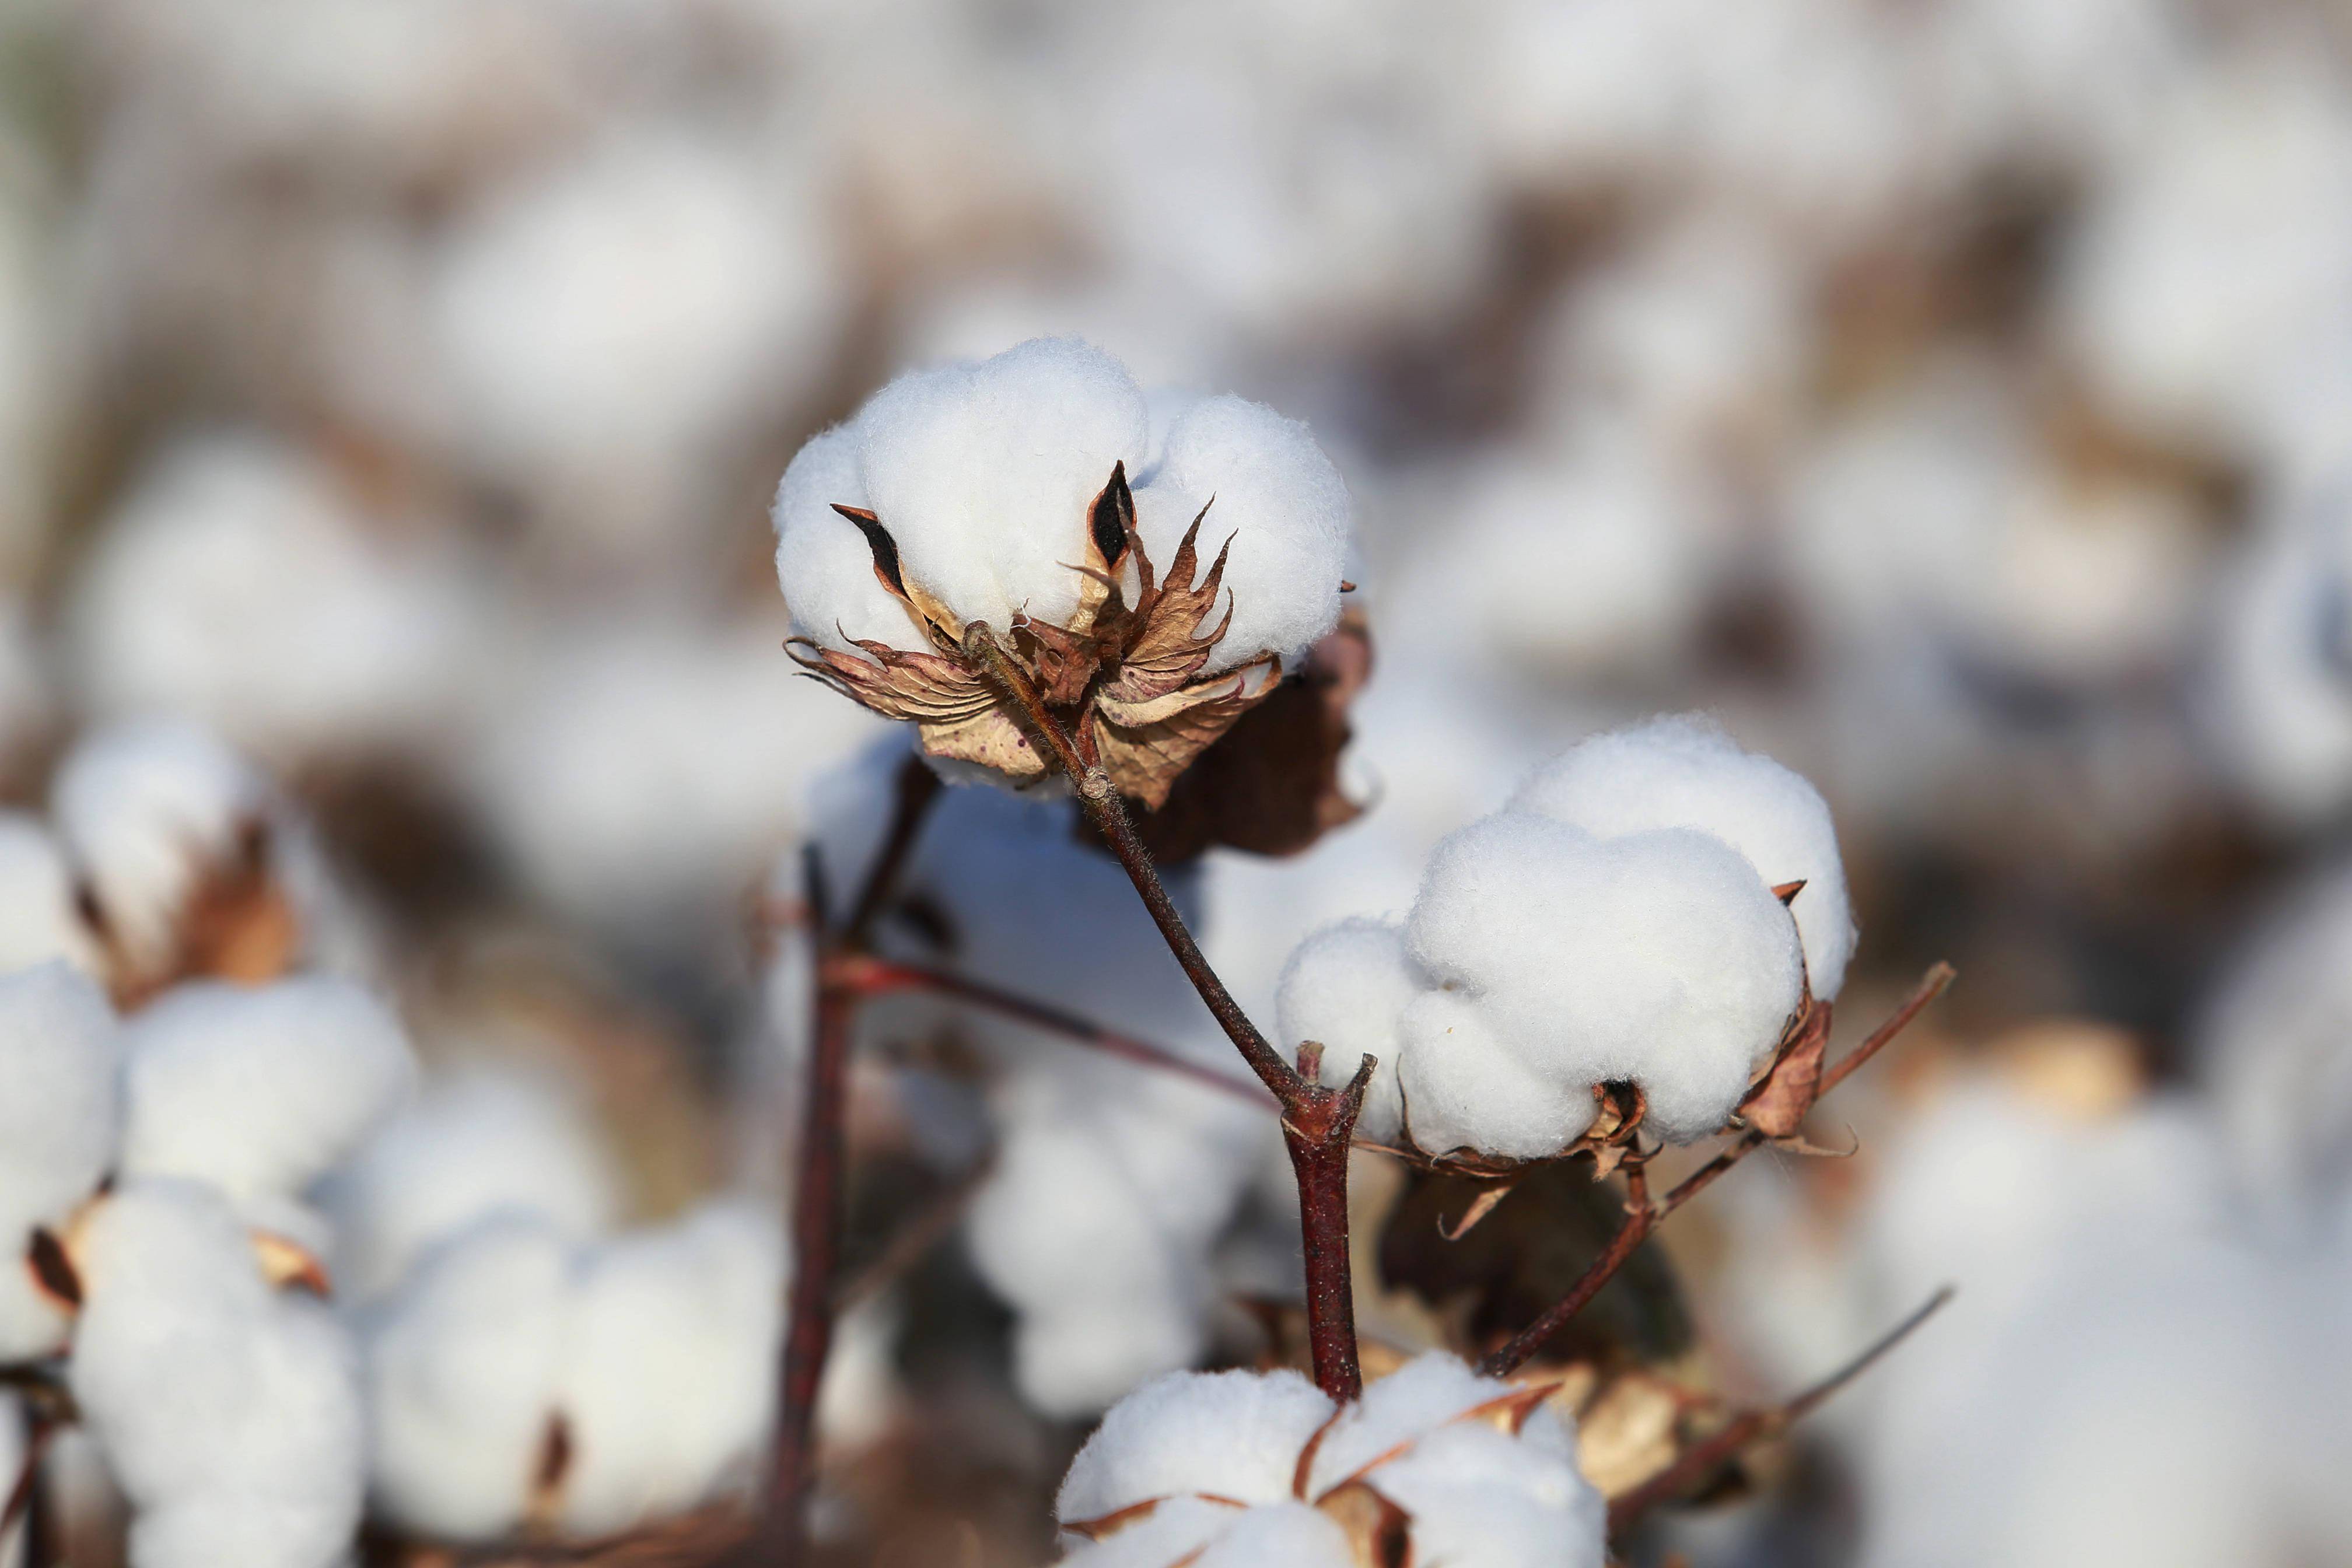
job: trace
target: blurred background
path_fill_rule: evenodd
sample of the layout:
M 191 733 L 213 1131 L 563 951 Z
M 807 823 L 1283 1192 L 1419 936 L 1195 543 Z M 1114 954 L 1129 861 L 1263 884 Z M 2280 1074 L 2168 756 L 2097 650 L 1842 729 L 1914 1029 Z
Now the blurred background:
M 612 1217 L 656 1217 L 774 1157 L 786 1035 L 762 1003 L 788 900 L 771 878 L 879 725 L 792 670 L 765 503 L 792 451 L 900 368 L 1072 331 L 1123 357 L 1144 383 L 1237 391 L 1311 422 L 1354 489 L 1376 663 L 1348 766 L 1370 814 L 1294 864 L 1213 857 L 1202 917 L 1262 1012 L 1288 942 L 1328 914 L 1401 906 L 1423 851 L 1578 735 L 1658 710 L 1704 708 L 1821 785 L 1839 820 L 1864 934 L 1846 1036 L 1943 957 L 1962 979 L 1916 1037 L 1815 1121 L 1852 1160 L 1756 1160 L 1668 1239 L 1709 1386 L 1761 1396 L 1817 1376 L 1947 1278 L 1961 1303 L 1774 1461 L 1758 1492 L 1661 1531 L 1693 1563 L 2352 1563 L 2344 1405 L 2352 1166 L 2352 872 L 2336 856 L 2352 796 L 2352 11 L 2326 0 L 1262 0 L 1105 7 L 1071 0 L 12 0 L 0 9 L 0 803 L 41 816 L 60 760 L 117 723 L 166 714 L 203 725 L 246 759 L 314 848 L 349 961 L 396 992 L 427 1060 L 555 1078 L 613 1172 Z M 981 1235 L 896 1279 L 837 1442 L 831 1539 L 845 1563 L 1043 1563 L 1051 1483 L 1106 1393 L 1053 1359 Z M 893 1038 L 861 1070 L 877 1237 L 953 1185 L 955 1121 Z M 1222 1301 L 1285 1278 L 1278 1179 L 1210 1215 Z M 1247 1356 L 1247 1335 L 1208 1310 L 1160 1360 Z M 1064 993 L 1000 957 L 1003 984 Z

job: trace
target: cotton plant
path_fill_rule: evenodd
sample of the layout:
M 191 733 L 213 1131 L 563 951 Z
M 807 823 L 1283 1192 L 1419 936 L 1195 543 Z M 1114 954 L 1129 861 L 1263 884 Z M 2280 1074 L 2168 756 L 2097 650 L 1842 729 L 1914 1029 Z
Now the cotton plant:
M 123 1024 L 95 981 L 60 959 L 0 975 L 0 1078 L 9 1086 L 0 1201 L 12 1264 L 0 1277 L 0 1359 L 64 1389 L 131 1507 L 132 1568 L 189 1568 L 227 1561 L 320 1568 L 343 1561 L 360 1520 L 366 1428 L 355 1346 L 347 1329 L 318 1295 L 331 1288 L 317 1253 L 323 1223 L 302 1200 L 307 1188 L 357 1144 L 405 1091 L 412 1068 L 405 1035 L 383 1006 L 347 980 L 307 975 L 253 991 L 212 984 L 179 986 Z
M 1069 1568 L 1177 1568 L 1178 1564 L 1365 1568 L 1394 1563 L 1476 1563 L 1483 1568 L 1598 1568 L 1605 1561 L 1603 1499 L 1578 1469 L 1571 1421 L 1545 1402 L 1553 1388 L 1486 1378 L 1444 1352 L 1431 1352 L 1367 1385 L 1360 1401 L 1340 1406 L 1295 1371 L 1177 1373 L 1145 1385 L 1112 1409 L 1072 1463 L 1055 1502 Z
M 1359 1135 L 1435 1156 L 1518 1163 L 1560 1155 L 1594 1130 L 1622 1140 L 1633 1123 L 1604 1086 L 1628 1083 L 1638 1094 L 1638 1126 L 1673 1142 L 1691 1142 L 1727 1124 L 1775 1062 L 1801 1014 L 1838 994 L 1856 938 L 1828 807 L 1808 782 L 1769 758 L 1745 752 L 1708 721 L 1670 717 L 1586 740 L 1531 776 L 1504 810 L 1448 837 L 1432 856 L 1409 914 L 1401 921 L 1347 920 L 1307 939 L 1284 976 L 1278 1014 L 1285 1037 L 1322 1042 L 1326 1081 L 1345 1081 L 1367 1058 L 1375 1061 Z

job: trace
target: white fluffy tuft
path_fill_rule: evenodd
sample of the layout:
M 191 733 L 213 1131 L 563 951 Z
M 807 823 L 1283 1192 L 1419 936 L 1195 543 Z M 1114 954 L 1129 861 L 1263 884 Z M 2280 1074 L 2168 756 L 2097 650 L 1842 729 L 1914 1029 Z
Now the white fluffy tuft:
M 66 1320 L 35 1288 L 22 1260 L 29 1234 L 37 1226 L 55 1227 L 95 1190 L 111 1161 L 120 1122 L 119 1050 L 114 1016 L 96 984 L 61 961 L 0 976 L 0 1363 L 35 1357 L 59 1347 L 68 1329 Z

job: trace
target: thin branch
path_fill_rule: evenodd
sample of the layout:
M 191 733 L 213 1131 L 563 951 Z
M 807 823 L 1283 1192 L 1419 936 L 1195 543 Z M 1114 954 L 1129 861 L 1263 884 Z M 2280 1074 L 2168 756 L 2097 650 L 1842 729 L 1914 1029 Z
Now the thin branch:
M 1120 796 L 1105 771 L 1087 763 L 1024 669 L 1001 646 L 985 624 L 976 623 L 966 631 L 965 652 L 1014 703 L 1015 715 L 1043 742 L 1074 784 L 1081 806 L 1126 871 L 1166 942 L 1213 1016 L 1261 1080 L 1286 1107 L 1300 1080 L 1252 1023 L 1202 954 L 1169 894 L 1148 851 L 1136 836 Z
M 1181 1075 L 1261 1106 L 1260 1093 L 1244 1080 L 1181 1056 L 1168 1047 L 1100 1026 L 1075 1013 L 987 984 L 933 968 L 858 954 L 844 956 L 837 965 L 844 984 L 867 997 L 908 989 L 951 997 L 1059 1035 L 1075 1044 L 1148 1067 Z
M 869 868 L 856 902 L 842 930 L 839 946 L 851 951 L 862 950 L 870 942 L 874 927 L 886 907 L 919 836 L 919 827 L 932 801 L 944 786 L 936 772 L 919 756 L 910 754 L 903 761 L 895 782 L 895 799 L 891 829 L 873 866 Z
M 40 1468 L 57 1427 L 57 1423 L 37 1415 L 29 1415 L 26 1455 L 0 1509 L 0 1561 L 6 1560 L 13 1534 L 21 1521 L 28 1525 L 28 1538 L 38 1537 L 37 1522 L 31 1518 L 39 1481 Z M 38 1550 L 37 1539 L 30 1539 L 34 1552 Z
M 1586 1306 L 1658 1225 L 1769 1140 L 1752 1129 L 1739 1135 L 1654 1205 L 1630 1201 L 1627 1218 L 1609 1245 L 1563 1298 L 1529 1326 L 1484 1359 L 1480 1370 L 1492 1376 L 1505 1376 L 1525 1363 Z M 1881 1050 L 1950 984 L 1957 972 L 1940 961 L 1931 967 L 1898 1009 L 1854 1049 L 1822 1074 L 1816 1100 L 1841 1083 Z M 1638 1167 L 1628 1167 L 1629 1185 L 1643 1180 Z
M 1867 1349 L 1832 1374 L 1784 1404 L 1745 1413 L 1712 1436 L 1688 1448 L 1670 1467 L 1611 1502 L 1609 1531 L 1613 1537 L 1654 1508 L 1697 1492 L 1730 1459 L 1751 1444 L 1783 1433 L 1876 1363 L 1944 1307 L 1956 1293 L 1948 1284 Z

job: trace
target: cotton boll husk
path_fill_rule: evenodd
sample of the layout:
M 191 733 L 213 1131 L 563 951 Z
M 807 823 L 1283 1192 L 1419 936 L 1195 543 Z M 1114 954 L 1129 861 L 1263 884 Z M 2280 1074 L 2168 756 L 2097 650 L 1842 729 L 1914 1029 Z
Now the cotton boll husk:
M 257 989 L 214 982 L 189 983 L 166 994 L 132 1020 L 124 1032 L 125 1121 L 120 1168 L 128 1174 L 181 1176 L 208 1181 L 236 1202 L 295 1193 L 353 1151 L 409 1089 L 415 1070 L 404 1032 L 386 1005 L 352 983 L 323 975 L 299 977 Z
M 903 569 L 966 622 L 983 621 L 1004 630 L 1016 612 L 1058 626 L 1072 617 L 1083 579 L 1067 563 L 1082 559 L 1087 507 L 1118 463 L 1138 466 L 1149 434 L 1143 396 L 1123 366 L 1103 352 L 1074 340 L 1041 338 L 971 366 L 951 366 L 904 375 L 877 393 L 857 416 L 858 467 L 870 504 L 897 542 Z M 895 641 L 913 647 L 911 626 Z
M 1456 992 L 1424 991 L 1413 998 L 1396 1021 L 1400 1121 L 1416 1147 L 1436 1153 L 1465 1148 L 1515 1159 L 1541 1159 L 1556 1153 L 1589 1128 L 1598 1110 L 1589 1083 L 1556 1080 L 1536 1070 L 1500 1034 L 1480 1004 Z
M 246 826 L 264 819 L 272 804 L 266 784 L 208 731 L 174 719 L 123 721 L 86 738 L 64 761 L 51 786 L 51 812 L 56 829 L 99 904 L 110 936 L 141 970 L 168 963 L 177 946 L 177 926 L 186 900 L 206 863 L 228 861 Z
M 1422 1436 L 1404 1456 L 1378 1466 L 1370 1478 L 1381 1495 L 1410 1513 L 1416 1560 L 1475 1563 L 1485 1568 L 1599 1568 L 1605 1557 L 1606 1506 L 1601 1495 L 1579 1473 L 1572 1446 L 1546 1411 L 1538 1411 L 1516 1439 L 1482 1423 L 1458 1423 Z
M 68 1367 L 68 1385 L 141 1518 L 132 1529 L 135 1568 L 197 1568 L 224 1542 L 261 1552 L 248 1561 L 293 1568 L 326 1568 L 345 1552 L 360 1514 L 364 1432 L 355 1356 L 347 1332 L 320 1302 L 275 1295 L 262 1280 L 243 1225 L 214 1192 L 192 1183 L 138 1179 L 121 1185 L 83 1227 L 78 1248 L 86 1297 Z
M 29 1359 L 58 1347 L 68 1332 L 68 1319 L 37 1289 L 22 1260 L 29 1233 L 37 1226 L 57 1226 L 95 1191 L 112 1161 L 121 1117 L 117 1025 L 104 995 L 89 979 L 60 960 L 0 975 L 0 1362 Z
M 1548 818 L 1509 811 L 1454 834 L 1434 855 L 1406 931 L 1413 957 L 1433 980 L 1467 990 L 1498 1038 L 1528 1068 L 1562 1089 L 1631 1078 L 1646 1091 L 1649 1126 L 1671 1139 L 1687 1141 L 1719 1128 L 1748 1088 L 1753 1065 L 1772 1048 L 1801 991 L 1801 961 L 1795 923 L 1742 855 L 1720 839 L 1689 828 L 1655 829 L 1604 841 Z M 1414 1047 L 1407 1045 L 1407 1103 Z
M 780 1337 L 785 1270 L 782 1241 L 773 1218 L 745 1205 L 713 1203 L 673 1226 L 614 1241 L 591 1256 L 579 1278 L 557 1395 L 572 1437 L 572 1462 L 565 1480 L 561 1518 L 567 1531 L 589 1537 L 685 1510 L 709 1498 L 720 1485 L 744 1480 L 767 1436 L 773 1399 L 772 1363 Z
M 390 531 L 310 455 L 248 433 L 188 438 L 158 459 L 105 524 L 79 583 L 70 613 L 78 679 L 85 702 L 101 716 L 170 710 L 203 718 L 256 752 L 279 762 L 413 737 L 448 708 L 469 608 L 457 573 L 416 548 L 394 549 L 370 531 Z
M 1224 584 L 1233 615 L 1206 668 L 1227 669 L 1270 650 L 1290 663 L 1337 623 L 1351 536 L 1347 485 L 1306 426 L 1260 405 L 1230 395 L 1202 399 L 1176 412 L 1135 492 L 1139 534 L 1154 566 L 1165 574 L 1186 531 L 1203 504 L 1209 509 L 1201 529 L 1202 571 L 1230 538 Z
M 103 962 L 98 942 L 78 909 L 72 873 L 58 844 L 38 820 L 24 813 L 0 810 L 0 973 L 61 958 L 85 973 L 96 973 Z
M 1422 981 L 1412 966 L 1400 925 L 1367 920 L 1350 920 L 1319 931 L 1297 949 L 1283 973 L 1277 1006 L 1278 1034 L 1284 1049 L 1311 1039 L 1327 1047 L 1326 1072 L 1351 1077 L 1364 1055 L 1379 1061 L 1357 1122 L 1358 1136 L 1380 1142 L 1395 1142 L 1402 1135 L 1402 1103 L 1398 1091 L 1399 1019 L 1420 989 Z
M 342 1296 L 363 1303 L 399 1283 L 429 1247 L 493 1215 L 527 1215 L 574 1246 L 606 1232 L 619 1213 L 621 1179 L 578 1098 L 552 1080 L 518 1073 L 478 1068 L 428 1082 L 414 1101 L 379 1129 L 319 1190 L 333 1225 L 332 1275 Z
M 455 226 L 430 290 L 434 338 L 446 360 L 474 459 L 488 469 L 518 476 L 541 503 L 548 524 L 592 548 L 629 560 L 667 549 L 698 520 L 716 449 L 802 389 L 802 379 L 824 362 L 835 332 L 839 283 L 812 191 L 783 164 L 760 164 L 738 149 L 668 127 L 624 124 L 536 182 L 507 191 Z
M 488 1539 L 507 1533 L 521 1522 L 542 1456 L 565 1357 L 573 1268 L 572 1241 L 556 1227 L 534 1215 L 499 1214 L 457 1234 L 426 1256 L 399 1291 L 369 1315 L 366 1334 L 372 1435 L 372 1496 L 389 1518 L 406 1528 L 455 1539 Z
M 1656 828 L 1690 827 L 1713 835 L 1743 853 L 1769 888 L 1801 880 L 1805 885 L 1790 906 L 1803 945 L 1811 994 L 1828 1000 L 1838 994 L 1857 938 L 1834 828 L 1827 805 L 1808 780 L 1765 755 L 1744 752 L 1715 721 L 1698 715 L 1666 716 L 1586 740 L 1538 773 L 1515 795 L 1512 806 L 1573 825 L 1604 838 Z
M 1204 1493 L 1258 1506 L 1288 1500 L 1299 1452 L 1332 1414 L 1332 1402 L 1297 1372 L 1281 1370 L 1264 1373 L 1243 1371 L 1170 1373 L 1136 1389 L 1111 1409 L 1075 1458 L 1056 1497 L 1055 1514 L 1066 1525 L 1097 1519 L 1145 1500 L 1181 1493 Z
M 473 760 L 471 791 L 506 856 L 530 887 L 572 920 L 640 942 L 718 941 L 717 926 L 735 919 L 741 891 L 802 825 L 808 782 L 882 728 L 875 717 L 797 675 L 777 648 L 783 628 L 754 623 L 711 625 L 665 613 L 617 625 L 608 621 L 554 628 L 535 648 Z

